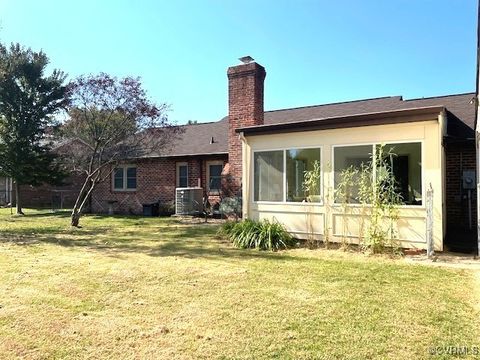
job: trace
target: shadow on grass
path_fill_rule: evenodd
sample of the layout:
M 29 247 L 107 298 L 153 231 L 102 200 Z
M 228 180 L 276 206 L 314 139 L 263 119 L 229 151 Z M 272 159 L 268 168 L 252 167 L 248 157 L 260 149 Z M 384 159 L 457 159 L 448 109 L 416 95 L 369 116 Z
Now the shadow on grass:
M 46 210 L 45 212 L 31 213 L 27 212 L 29 211 L 27 210 L 24 215 L 12 215 L 12 217 L 17 218 L 25 219 L 32 218 L 37 218 L 50 217 L 54 216 L 60 218 L 66 218 L 70 217 L 71 213 L 70 211 L 56 211 L 54 212 L 50 210 Z
M 269 252 L 253 250 L 243 250 L 235 248 L 227 241 L 216 236 L 217 226 L 210 224 L 200 224 L 186 225 L 175 220 L 161 221 L 157 224 L 151 222 L 150 218 L 146 221 L 148 228 L 132 229 L 123 229 L 120 224 L 138 226 L 142 227 L 144 218 L 129 216 L 102 216 L 97 215 L 88 217 L 99 219 L 108 219 L 120 221 L 118 229 L 112 224 L 101 226 L 96 225 L 89 228 L 78 229 L 51 227 L 44 228 L 32 226 L 15 229 L 0 231 L 0 243 L 12 243 L 22 246 L 26 246 L 44 243 L 72 248 L 77 247 L 100 252 L 108 256 L 120 257 L 121 254 L 139 253 L 155 257 L 174 257 L 216 259 L 248 259 L 261 258 L 289 260 L 300 260 L 283 252 Z M 132 224 L 124 220 L 133 220 Z

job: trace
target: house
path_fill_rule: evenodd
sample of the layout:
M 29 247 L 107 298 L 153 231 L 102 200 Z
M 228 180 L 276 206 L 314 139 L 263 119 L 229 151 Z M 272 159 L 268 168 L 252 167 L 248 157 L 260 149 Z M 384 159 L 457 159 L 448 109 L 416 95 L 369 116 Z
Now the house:
M 472 249 L 475 240 L 477 223 L 476 189 L 469 182 L 475 170 L 475 107 L 472 103 L 475 93 L 406 100 L 399 96 L 387 97 L 271 111 L 264 111 L 263 91 L 266 72 L 262 66 L 250 59 L 241 64 L 228 68 L 229 115 L 218 122 L 188 125 L 172 147 L 159 153 L 125 163 L 113 170 L 111 181 L 101 184 L 92 195 L 92 212 L 106 212 L 113 207 L 115 212 L 141 214 L 143 204 L 156 202 L 171 203 L 175 202 L 175 189 L 181 187 L 200 187 L 213 205 L 222 198 L 222 180 L 227 176 L 233 179 L 243 199 L 242 217 L 256 219 L 275 219 L 283 223 L 290 232 L 301 239 L 312 233 L 319 240 L 339 241 L 345 235 L 355 241 L 359 230 L 350 224 L 348 234 L 340 234 L 346 223 L 355 224 L 354 218 L 360 216 L 358 204 L 352 203 L 346 215 L 333 196 L 341 170 L 352 165 L 360 165 L 381 143 L 388 149 L 394 149 L 397 155 L 396 176 L 401 184 L 401 190 L 405 205 L 400 206 L 397 230 L 402 246 L 426 249 L 426 200 L 427 188 L 433 190 L 433 235 L 436 250 L 451 249 Z M 314 202 L 306 202 L 302 190 L 303 172 L 311 167 L 316 160 L 321 164 L 321 186 Z M 314 227 L 307 232 L 306 217 Z
M 476 116 L 475 93 L 470 93 L 406 100 L 399 96 L 394 96 L 269 111 L 264 111 L 264 91 L 265 69 L 252 59 L 242 58 L 242 64 L 228 68 L 228 116 L 216 122 L 185 125 L 171 145 L 152 154 L 124 162 L 112 169 L 111 179 L 98 185 L 90 198 L 90 210 L 95 213 L 142 214 L 144 204 L 159 203 L 171 207 L 176 203 L 176 188 L 197 188 L 215 209 L 225 197 L 242 196 L 242 217 L 256 219 L 275 219 L 283 223 L 290 232 L 300 238 L 313 237 L 320 240 L 338 241 L 346 236 L 354 243 L 359 235 L 359 220 L 363 215 L 354 195 L 346 213 L 333 196 L 342 170 L 350 166 L 359 166 L 382 144 L 396 153 L 394 171 L 404 203 L 400 208 L 396 231 L 403 247 L 426 248 L 427 190 L 433 191 L 433 234 L 436 250 L 451 250 L 470 251 L 477 247 L 477 212 L 475 122 Z M 62 188 L 42 187 L 23 187 L 24 206 L 71 206 L 83 181 L 77 180 Z M 303 188 L 304 175 L 316 162 L 320 164 L 321 180 L 317 194 L 307 202 Z M 10 180 L 0 179 L 0 203 L 7 203 L 13 200 Z
M 10 178 L 2 177 L 0 177 L 0 206 L 2 206 L 10 203 L 12 199 L 12 185 L 13 187 L 12 181 Z
M 77 172 L 72 172 L 64 179 L 61 185 L 55 185 L 43 184 L 38 186 L 24 185 L 20 185 L 20 190 L 23 207 L 61 209 L 72 208 L 76 200 L 79 191 L 86 177 L 82 174 Z M 16 202 L 16 197 L 14 183 L 13 179 L 0 176 L 0 206 L 7 206 Z M 54 146 L 53 151 L 59 155 L 67 155 L 68 157 L 69 152 L 75 151 L 75 146 L 74 141 L 67 141 L 58 143 Z

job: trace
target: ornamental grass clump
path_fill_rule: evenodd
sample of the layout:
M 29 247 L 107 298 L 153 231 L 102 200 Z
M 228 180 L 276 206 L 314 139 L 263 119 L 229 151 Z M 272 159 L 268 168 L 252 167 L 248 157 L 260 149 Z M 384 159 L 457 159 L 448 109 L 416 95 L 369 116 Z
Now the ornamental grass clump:
M 249 248 L 253 248 L 261 250 L 269 250 L 273 251 L 283 249 L 285 249 L 294 244 L 294 239 L 286 230 L 283 225 L 275 221 L 270 222 L 269 220 L 257 221 L 247 219 L 240 222 L 228 222 L 224 224 L 220 230 L 220 233 L 228 238 L 236 247 L 245 249 Z

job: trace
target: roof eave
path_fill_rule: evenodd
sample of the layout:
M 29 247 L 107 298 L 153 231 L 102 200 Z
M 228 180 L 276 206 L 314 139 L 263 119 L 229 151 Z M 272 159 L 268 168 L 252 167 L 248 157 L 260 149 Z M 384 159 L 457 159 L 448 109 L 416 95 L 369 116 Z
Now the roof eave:
M 131 159 L 145 159 L 166 158 L 171 158 L 188 157 L 209 156 L 224 155 L 228 155 L 228 152 L 222 151 L 224 152 L 216 152 L 200 153 L 180 154 L 174 154 L 158 155 L 154 155 L 135 157 Z
M 247 127 L 239 128 L 235 130 L 238 133 L 242 132 L 246 135 L 258 135 L 278 133 L 299 132 L 306 131 L 325 130 L 368 126 L 392 124 L 424 121 L 428 120 L 432 120 L 432 115 L 436 116 L 446 109 L 443 105 L 427 107 L 397 110 L 344 116 L 319 119 L 314 119 L 305 121 Z

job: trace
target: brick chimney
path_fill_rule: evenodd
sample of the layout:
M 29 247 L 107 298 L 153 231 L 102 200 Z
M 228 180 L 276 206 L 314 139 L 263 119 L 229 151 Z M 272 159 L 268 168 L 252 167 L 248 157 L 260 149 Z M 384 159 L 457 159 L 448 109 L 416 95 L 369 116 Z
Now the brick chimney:
M 228 139 L 229 161 L 229 173 L 241 183 L 242 169 L 242 146 L 239 134 L 235 132 L 235 129 L 248 126 L 260 125 L 264 123 L 264 81 L 266 74 L 264 67 L 258 64 L 250 57 L 246 56 L 239 59 L 244 63 L 240 65 L 229 67 L 227 72 L 229 83 L 229 132 Z

